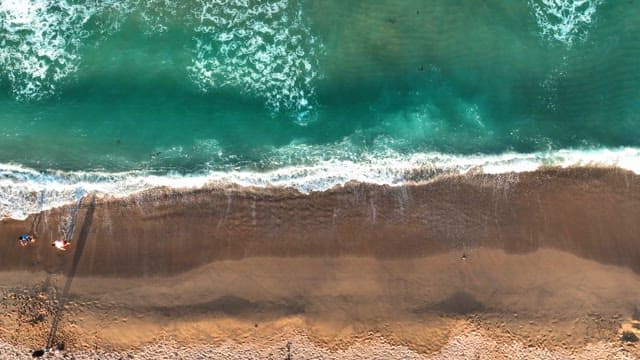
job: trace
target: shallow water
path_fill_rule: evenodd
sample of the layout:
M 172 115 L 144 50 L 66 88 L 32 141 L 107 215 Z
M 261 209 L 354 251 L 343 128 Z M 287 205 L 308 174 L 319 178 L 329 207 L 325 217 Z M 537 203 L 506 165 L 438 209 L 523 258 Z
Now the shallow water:
M 94 1 L 0 0 L 0 163 L 13 165 L 3 167 L 5 196 L 1 201 L 6 207 L 62 185 L 89 191 L 120 176 L 119 190 L 126 192 L 133 176 L 174 174 L 168 183 L 184 175 L 206 176 L 214 172 L 232 182 L 293 166 L 305 174 L 304 167 L 322 165 L 338 173 L 336 182 L 348 181 L 354 167 L 364 168 L 359 180 L 371 180 L 389 164 L 451 168 L 443 158 L 465 163 L 470 156 L 490 159 L 513 153 L 543 163 L 591 161 L 587 154 L 600 153 L 595 162 L 617 164 L 622 150 L 628 168 L 640 162 L 634 149 L 639 146 L 640 42 L 640 3 L 629 1 L 586 0 L 574 1 L 528 0 L 363 2 L 278 0 L 274 1 L 220 0 L 175 2 L 159 0 Z M 304 182 L 304 176 L 289 173 L 262 181 L 267 184 Z M 410 160 L 425 156 L 430 159 L 416 163 Z M 497 161 L 507 171 L 511 162 Z M 556 155 L 570 150 L 571 156 Z

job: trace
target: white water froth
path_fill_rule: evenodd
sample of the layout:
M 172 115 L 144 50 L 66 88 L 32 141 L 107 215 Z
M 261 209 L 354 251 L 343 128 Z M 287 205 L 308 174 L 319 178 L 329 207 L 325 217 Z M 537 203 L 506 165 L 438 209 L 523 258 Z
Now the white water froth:
M 152 34 L 165 32 L 171 20 L 177 17 L 193 26 L 195 40 L 192 51 L 193 59 L 188 71 L 192 81 L 204 91 L 229 87 L 263 100 L 268 108 L 276 112 L 293 111 L 301 121 L 308 118 L 316 104 L 314 83 L 318 77 L 318 56 L 323 47 L 305 23 L 300 2 L 296 0 L 199 0 L 192 3 L 164 0 L 109 0 L 82 2 L 70 0 L 0 0 L 0 76 L 8 79 L 15 98 L 21 100 L 39 100 L 54 95 L 62 82 L 78 71 L 81 60 L 81 50 L 87 43 L 86 39 L 96 35 L 100 38 L 118 31 L 121 23 L 132 13 L 138 13 L 147 25 L 145 32 Z
M 318 78 L 317 61 L 321 46 L 304 22 L 300 5 L 296 0 L 260 1 L 236 0 L 199 0 L 200 8 L 193 12 L 197 35 L 193 62 L 189 69 L 193 80 L 203 91 L 227 87 L 238 89 L 252 96 L 263 98 L 269 108 L 276 112 L 281 111 L 295 111 L 301 121 L 312 111 L 315 101 L 314 81 Z
M 140 172 L 107 173 L 103 172 L 63 172 L 57 171 L 41 172 L 15 165 L 0 165 L 0 218 L 24 219 L 30 214 L 76 202 L 80 194 L 92 193 L 101 196 L 123 197 L 152 188 L 165 187 L 177 189 L 190 189 L 213 185 L 221 186 L 235 184 L 243 186 L 264 187 L 292 187 L 303 193 L 326 190 L 351 181 L 398 186 L 411 182 L 425 180 L 438 174 L 464 174 L 471 171 L 488 174 L 534 171 L 542 166 L 614 166 L 640 174 L 640 148 L 623 148 L 614 150 L 563 150 L 545 153 L 459 156 L 435 153 L 424 153 L 405 155 L 389 152 L 382 157 L 372 155 L 361 157 L 358 161 L 348 160 L 320 160 L 311 165 L 284 167 L 266 172 L 244 171 L 214 171 L 204 174 L 185 175 L 170 173 L 163 176 L 150 175 Z M 417 180 L 414 174 L 420 174 Z
M 575 40 L 584 39 L 587 33 L 587 28 L 591 23 L 598 7 L 605 0 L 530 0 L 529 3 L 534 12 L 537 23 L 541 30 L 544 37 L 556 40 L 569 46 L 573 44 Z
M 68 0 L 1 0 L 0 5 L 0 71 L 4 72 L 10 83 L 13 94 L 19 100 L 36 100 L 54 94 L 57 84 L 76 71 L 79 63 L 78 51 L 81 45 L 81 40 L 89 35 L 83 26 L 101 9 L 95 3 L 81 4 Z
M 180 2 L 165 0 L 102 0 L 79 2 L 72 0 L 0 0 L 0 78 L 3 74 L 9 80 L 14 97 L 19 100 L 40 100 L 54 95 L 61 83 L 76 73 L 81 61 L 80 50 L 88 45 L 97 45 L 85 40 L 90 37 L 101 40 L 117 31 L 130 14 L 137 10 L 148 26 L 148 33 L 166 32 L 167 17 L 175 14 Z

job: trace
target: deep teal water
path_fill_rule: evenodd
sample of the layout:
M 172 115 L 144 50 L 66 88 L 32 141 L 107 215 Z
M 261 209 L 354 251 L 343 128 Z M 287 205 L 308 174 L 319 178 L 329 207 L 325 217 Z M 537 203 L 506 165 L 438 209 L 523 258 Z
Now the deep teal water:
M 133 170 L 196 172 L 207 169 L 227 170 L 234 169 L 263 170 L 330 159 L 360 159 L 364 154 L 371 156 L 433 152 L 462 155 L 540 152 L 561 149 L 640 147 L 640 1 L 445 0 L 417 1 L 166 1 L 150 0 L 96 1 L 0 0 L 0 163 L 18 164 L 35 169 L 126 171 Z

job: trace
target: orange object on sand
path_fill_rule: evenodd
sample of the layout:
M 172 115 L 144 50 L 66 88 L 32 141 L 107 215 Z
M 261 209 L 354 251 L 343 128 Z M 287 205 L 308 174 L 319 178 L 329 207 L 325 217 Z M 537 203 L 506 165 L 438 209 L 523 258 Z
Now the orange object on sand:
M 55 240 L 50 244 L 59 250 L 62 251 L 66 251 L 68 246 L 70 245 L 70 242 L 69 242 L 65 240 Z

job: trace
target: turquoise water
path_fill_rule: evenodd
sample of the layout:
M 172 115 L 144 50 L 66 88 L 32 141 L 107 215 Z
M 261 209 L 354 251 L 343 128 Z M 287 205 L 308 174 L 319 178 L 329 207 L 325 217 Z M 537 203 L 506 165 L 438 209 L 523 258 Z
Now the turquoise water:
M 387 164 L 422 154 L 432 154 L 434 167 L 442 156 L 458 159 L 507 154 L 547 154 L 568 149 L 577 152 L 640 147 L 640 2 L 603 0 L 369 1 L 251 1 L 247 0 L 191 1 L 135 0 L 114 1 L 0 0 L 0 163 L 13 165 L 3 171 L 5 190 L 33 180 L 41 187 L 25 187 L 12 193 L 42 191 L 49 183 L 77 183 L 69 174 L 101 172 L 103 178 L 111 173 L 133 171 L 144 175 L 260 172 L 332 162 L 362 164 L 388 159 Z

